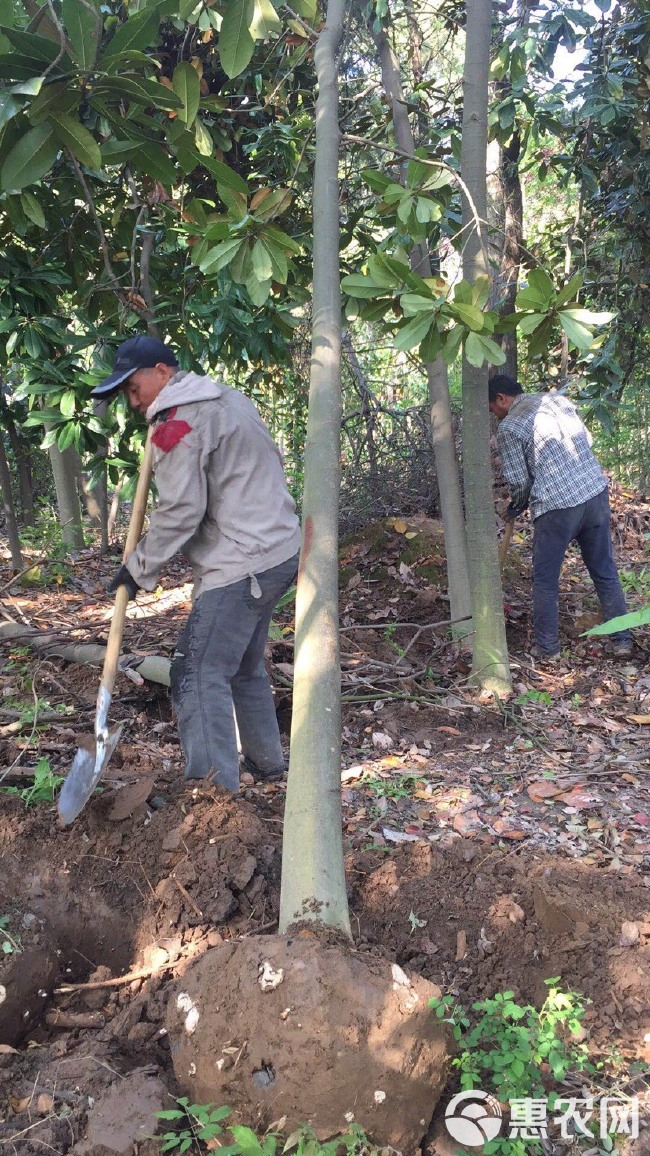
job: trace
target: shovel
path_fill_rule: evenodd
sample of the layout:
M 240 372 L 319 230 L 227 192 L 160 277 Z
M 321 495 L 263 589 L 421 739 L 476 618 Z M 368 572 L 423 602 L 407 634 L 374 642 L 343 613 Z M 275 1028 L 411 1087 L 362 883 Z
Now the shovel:
M 504 568 L 508 551 L 514 530 L 514 520 L 507 520 L 505 526 L 503 538 L 499 544 L 498 551 L 499 566 L 501 577 L 503 574 Z
M 58 813 L 64 824 L 69 824 L 78 816 L 96 788 L 119 740 L 123 722 L 108 728 L 108 717 L 120 654 L 124 622 L 129 599 L 127 587 L 119 586 L 116 593 L 96 707 L 94 748 L 79 747 L 58 798 Z M 151 432 L 149 430 L 132 510 L 123 557 L 124 562 L 138 543 L 142 530 L 152 470 Z

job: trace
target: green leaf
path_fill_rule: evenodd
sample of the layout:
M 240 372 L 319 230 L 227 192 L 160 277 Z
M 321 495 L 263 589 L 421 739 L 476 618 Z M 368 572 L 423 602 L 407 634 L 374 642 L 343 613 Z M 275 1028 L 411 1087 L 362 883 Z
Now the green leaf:
M 218 45 L 221 66 L 230 80 L 243 72 L 253 55 L 254 43 L 250 30 L 254 15 L 254 0 L 230 0 L 224 10 Z
M 393 183 L 393 179 L 374 169 L 365 169 L 360 172 L 362 178 L 372 191 L 379 194 L 383 194 L 388 187 Z
M 419 354 L 425 364 L 432 363 L 441 351 L 442 345 L 441 335 L 436 326 L 432 326 L 429 332 L 425 337 L 420 346 L 419 350 Z
M 237 1142 L 240 1145 L 242 1156 L 262 1156 L 263 1150 L 257 1137 L 252 1129 L 242 1126 L 233 1125 L 229 1129 Z
M 75 414 L 76 398 L 76 393 L 72 390 L 66 390 L 60 400 L 59 405 L 61 413 L 65 418 L 70 418 Z
M 214 274 L 229 264 L 234 257 L 242 242 L 240 238 L 228 238 L 210 250 L 202 260 L 199 267 L 202 273 L 207 274 Z
M 291 203 L 293 194 L 286 188 L 266 189 L 258 190 L 251 202 L 250 210 L 255 219 L 265 222 L 284 213 Z
M 632 612 L 616 617 L 598 625 L 584 632 L 582 636 L 601 635 L 607 635 L 629 629 L 650 624 L 650 605 L 637 611 Z
M 537 289 L 532 287 L 521 290 L 517 295 L 515 301 L 517 309 L 524 310 L 534 309 L 533 310 L 547 309 L 550 304 L 550 298 L 540 293 Z
M 401 351 L 406 351 L 420 344 L 425 338 L 433 322 L 431 314 L 423 315 L 419 315 L 414 318 L 396 332 L 393 343 L 395 348 Z
M 57 444 L 60 451 L 63 452 L 72 445 L 75 439 L 75 423 L 71 422 L 68 422 L 57 435 Z
M 484 329 L 484 316 L 481 310 L 471 304 L 459 303 L 454 300 L 450 305 L 450 311 L 458 316 L 462 323 L 472 330 L 479 332 Z
M 528 285 L 545 298 L 552 299 L 555 294 L 555 288 L 548 274 L 542 268 L 533 268 L 528 275 Z
M 59 151 L 59 146 L 51 126 L 47 123 L 30 129 L 10 151 L 6 157 L 0 171 L 0 184 L 5 191 L 18 191 L 40 180 L 51 167 Z
M 355 298 L 376 298 L 380 293 L 382 288 L 375 283 L 370 277 L 360 274 L 353 274 L 344 277 L 341 283 L 341 287 L 344 292 Z
M 253 270 L 257 279 L 261 282 L 272 279 L 273 273 L 273 267 L 269 253 L 259 238 L 253 244 L 252 257 Z
M 81 164 L 93 171 L 98 171 L 101 167 L 101 154 L 99 146 L 89 131 L 74 118 L 64 114 L 60 114 L 52 119 L 50 123 L 60 141 L 67 147 Z
M 26 216 L 38 227 L 42 229 L 46 229 L 46 220 L 41 206 L 34 194 L 29 191 L 24 191 L 21 195 L 21 205 Z
M 583 278 L 581 273 L 576 273 L 570 280 L 557 294 L 556 305 L 559 307 L 574 299 L 582 286 Z
M 584 325 L 595 326 L 599 326 L 604 325 L 612 321 L 617 314 L 613 312 L 594 312 L 590 310 L 581 308 L 570 308 L 561 311 L 563 316 L 569 316 L 574 320 Z
M 255 275 L 253 274 L 246 280 L 246 288 L 253 304 L 259 307 L 263 306 L 267 301 L 271 288 L 271 280 L 259 281 Z
M 103 75 L 92 91 L 96 95 L 103 95 L 107 92 L 115 94 L 116 99 L 122 102 L 126 100 L 133 100 L 137 103 L 144 106 L 154 105 L 158 109 L 174 111 L 182 105 L 180 99 L 176 93 L 156 81 L 145 79 L 139 76 L 118 76 L 114 77 Z
M 560 311 L 558 314 L 558 319 L 569 340 L 577 349 L 582 350 L 588 349 L 592 346 L 594 339 L 592 331 L 588 328 L 572 318 L 567 311 Z
M 485 360 L 485 354 L 480 337 L 474 331 L 467 334 L 464 345 L 465 357 L 470 364 L 476 367 L 482 366 Z
M 139 145 L 133 157 L 133 163 L 148 175 L 169 188 L 176 183 L 178 176 L 175 166 L 170 158 L 160 145 L 154 142 Z
M 285 285 L 288 275 L 288 261 L 284 250 L 276 243 L 263 234 L 260 234 L 259 241 L 265 248 L 268 253 L 270 259 L 272 272 L 272 279 Z
M 195 68 L 188 62 L 184 61 L 177 65 L 172 76 L 172 82 L 173 90 L 181 101 L 181 106 L 178 111 L 178 117 L 187 125 L 191 125 L 194 121 L 198 112 L 200 100 L 200 78 Z M 210 139 L 210 154 L 212 151 L 212 143 Z M 76 4 L 80 0 L 74 0 Z M 201 150 L 197 141 L 197 147 Z
M 518 319 L 518 327 L 521 333 L 526 336 L 533 332 L 545 319 L 547 315 L 538 313 L 521 314 Z
M 150 46 L 156 35 L 159 23 L 159 13 L 156 7 L 150 6 L 128 17 L 126 21 L 120 25 L 102 55 L 102 60 L 107 60 L 134 50 L 140 51 Z
M 449 365 L 453 362 L 457 355 L 464 335 L 464 330 L 462 326 L 457 325 L 444 334 L 444 342 L 441 352 L 446 364 Z
M 248 187 L 247 183 L 243 178 L 227 165 L 221 161 L 217 160 L 212 157 L 205 156 L 202 161 L 203 167 L 207 169 L 216 179 L 218 188 L 225 188 L 240 194 L 248 195 Z
M 54 117 L 62 113 L 70 113 L 79 106 L 79 92 L 73 88 L 65 81 L 60 81 L 44 86 L 27 110 L 27 114 L 32 124 L 39 124 L 48 117 Z
M 214 143 L 207 129 L 201 120 L 197 116 L 195 124 L 195 144 L 198 151 L 203 157 L 211 157 L 214 150 Z
M 5 36 L 21 55 L 51 65 L 60 53 L 60 42 L 55 44 L 50 40 L 37 34 L 0 25 L 0 33 Z M 70 64 L 69 58 L 65 52 L 59 64 L 60 69 Z M 43 71 L 42 67 L 36 66 L 33 71 L 37 73 Z
M 299 15 L 312 24 L 316 20 L 318 8 L 318 0 L 297 0 L 292 6 Z
M 432 313 L 435 309 L 435 303 L 433 299 L 420 294 L 405 292 L 400 297 L 400 302 L 403 312 L 406 317 L 411 317 L 424 312 Z
M 0 93 L 0 130 L 22 110 L 22 104 L 17 102 L 14 96 L 9 92 Z
M 96 58 L 103 25 L 101 14 L 96 10 L 92 0 L 62 0 L 62 11 L 65 28 L 72 50 L 74 62 L 85 71 L 89 71 L 93 68 Z
M 268 40 L 281 34 L 282 24 L 270 0 L 254 0 L 254 13 L 250 31 L 254 39 Z

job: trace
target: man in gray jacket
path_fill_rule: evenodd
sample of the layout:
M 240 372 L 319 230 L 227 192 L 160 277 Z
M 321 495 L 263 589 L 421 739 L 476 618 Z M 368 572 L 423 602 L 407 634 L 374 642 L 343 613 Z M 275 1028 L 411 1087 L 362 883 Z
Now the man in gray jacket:
M 140 336 L 127 340 L 118 351 L 113 373 L 93 390 L 93 396 L 109 399 L 123 389 L 131 406 L 153 424 L 153 463 L 159 498 L 146 534 L 107 587 L 111 593 L 124 584 L 134 599 L 138 589 L 154 590 L 162 567 L 181 550 L 194 570 L 193 607 L 171 663 L 171 685 L 188 779 L 208 779 L 232 793 L 239 788 L 238 730 L 245 766 L 259 779 L 273 780 L 282 776 L 285 765 L 264 654 L 270 621 L 276 603 L 296 577 L 301 528 L 288 490 L 279 452 L 252 402 L 239 392 L 210 377 L 180 370 L 173 350 L 156 338 Z

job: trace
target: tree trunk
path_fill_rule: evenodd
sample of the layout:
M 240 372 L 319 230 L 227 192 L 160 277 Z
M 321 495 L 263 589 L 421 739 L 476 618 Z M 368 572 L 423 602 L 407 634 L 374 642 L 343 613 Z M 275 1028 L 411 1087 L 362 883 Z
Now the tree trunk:
M 72 550 L 83 549 L 84 543 L 80 506 L 76 481 L 76 465 L 78 457 L 72 446 L 61 452 L 55 442 L 48 450 L 55 485 L 62 539 L 67 549 Z
M 102 555 L 107 554 L 109 550 L 109 518 L 106 462 L 107 452 L 107 444 L 103 443 L 102 454 L 104 461 L 102 475 L 94 491 L 99 508 L 101 541 L 100 548 Z M 101 420 L 105 417 L 108 405 L 107 401 L 98 398 L 93 400 L 93 414 Z
M 523 247 L 523 198 L 519 170 L 521 143 L 519 133 L 515 131 L 509 143 L 501 152 L 500 170 L 503 199 L 503 215 L 504 243 L 501 270 L 502 293 L 499 312 L 502 317 L 515 312 L 515 300 L 517 293 Z M 500 343 L 507 360 L 499 371 L 510 376 L 514 381 L 518 380 L 517 332 L 506 332 L 501 336 Z
M 0 485 L 5 522 L 5 528 L 11 556 L 12 566 L 15 571 L 23 570 L 24 566 L 14 506 L 11 484 L 11 475 L 7 459 L 3 440 L 0 435 Z
M 10 408 L 0 389 L 0 408 L 2 415 L 2 422 L 6 429 L 18 474 L 21 518 L 22 523 L 27 526 L 35 526 L 33 499 L 33 490 L 29 446 L 21 440 Z
M 484 689 L 503 694 L 511 689 L 498 559 L 490 458 L 487 365 L 477 369 L 463 357 L 463 460 L 469 564 L 474 614 L 474 647 L 472 679 Z M 461 157 L 462 176 L 478 217 L 478 221 L 467 196 L 463 193 L 463 234 L 466 238 L 463 259 L 463 275 L 470 282 L 489 273 L 485 233 L 487 210 L 486 174 L 488 73 L 492 2 L 487 0 L 466 0 L 467 13 Z
M 338 504 L 340 477 L 341 392 L 340 387 L 341 331 L 339 253 L 339 201 L 338 178 L 339 148 L 337 55 L 343 32 L 345 0 L 328 0 L 326 22 L 319 35 L 314 56 L 319 95 L 316 104 L 316 153 L 313 196 L 313 323 L 303 509 L 303 539 L 297 588 L 293 714 L 284 831 L 280 916 L 281 933 L 298 920 L 310 920 L 332 926 L 350 936 L 341 829 L 341 780 L 340 662 L 338 624 Z
M 459 471 L 456 453 L 446 362 L 439 356 L 434 362 L 426 364 L 431 418 L 432 438 L 445 540 L 450 611 L 450 618 L 457 624 L 451 629 L 457 638 L 470 633 L 472 608 L 468 572 L 467 547 Z M 397 147 L 404 153 L 414 154 L 415 144 L 402 91 L 399 63 L 385 33 L 383 30 L 373 35 L 379 54 L 383 86 L 392 103 L 393 127 Z M 411 266 L 424 278 L 430 278 L 432 274 L 430 258 L 425 245 L 414 246 L 411 256 Z

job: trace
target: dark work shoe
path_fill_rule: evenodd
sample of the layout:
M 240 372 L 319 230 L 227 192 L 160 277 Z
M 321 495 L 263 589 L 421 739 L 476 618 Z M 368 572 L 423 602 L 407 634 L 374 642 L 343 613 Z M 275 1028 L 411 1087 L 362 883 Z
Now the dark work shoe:
M 619 639 L 610 641 L 607 647 L 607 652 L 614 657 L 630 657 L 634 652 L 634 644 L 632 639 Z
M 247 758 L 243 757 L 240 761 L 241 769 L 252 775 L 256 782 L 275 782 L 280 781 L 285 778 L 288 769 L 286 764 L 279 768 L 272 769 L 265 771 L 261 770 Z
M 539 662 L 553 665 L 561 663 L 561 652 L 547 653 L 543 651 L 535 644 L 531 648 L 529 652 L 531 658 Z

